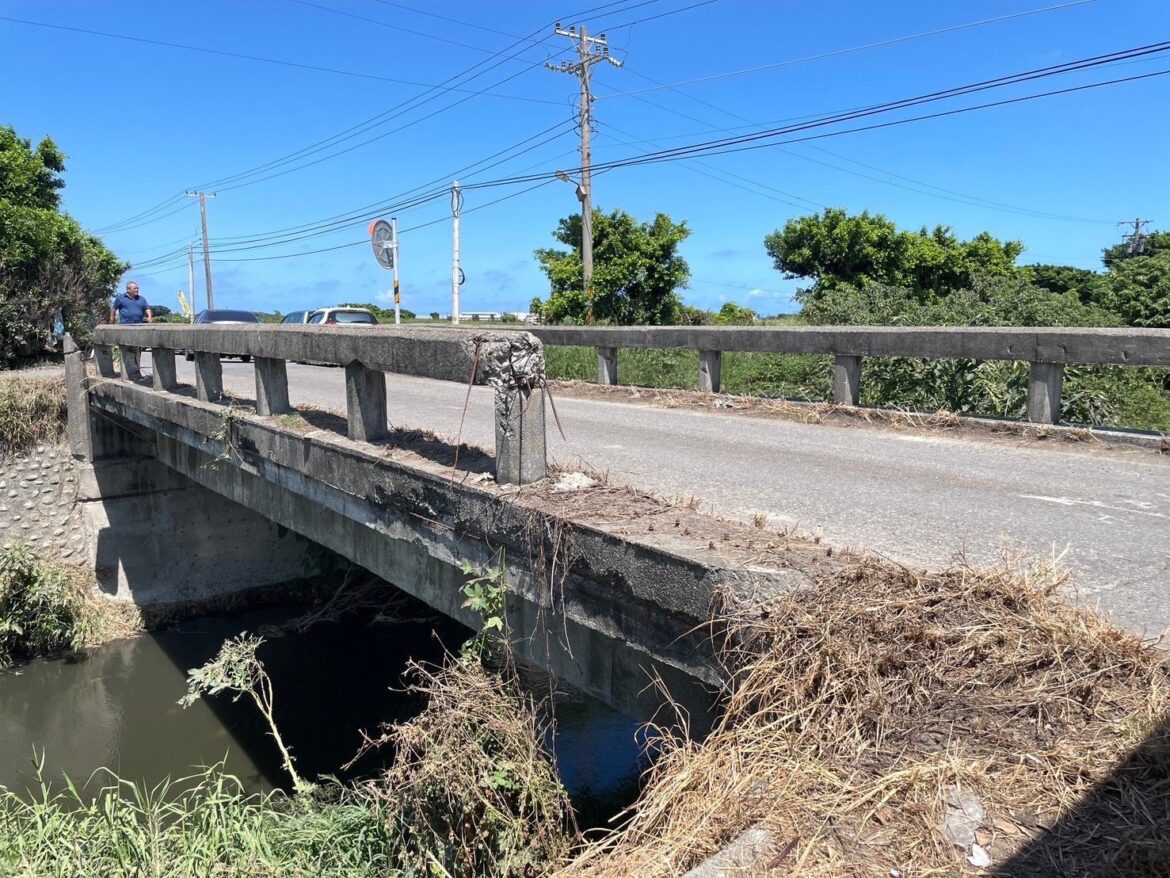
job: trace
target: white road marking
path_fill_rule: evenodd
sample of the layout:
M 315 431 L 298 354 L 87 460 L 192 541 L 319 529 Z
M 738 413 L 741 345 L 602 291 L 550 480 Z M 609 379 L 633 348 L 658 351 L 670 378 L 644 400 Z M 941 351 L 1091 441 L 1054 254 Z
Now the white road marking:
M 1102 509 L 1107 509 L 1123 513 L 1143 515 L 1165 519 L 1170 519 L 1170 515 L 1162 513 L 1110 505 L 1097 500 L 1088 500 L 1064 497 L 1055 497 L 1042 495 L 1020 494 L 1021 498 L 1036 500 L 1069 506 L 1087 506 Z

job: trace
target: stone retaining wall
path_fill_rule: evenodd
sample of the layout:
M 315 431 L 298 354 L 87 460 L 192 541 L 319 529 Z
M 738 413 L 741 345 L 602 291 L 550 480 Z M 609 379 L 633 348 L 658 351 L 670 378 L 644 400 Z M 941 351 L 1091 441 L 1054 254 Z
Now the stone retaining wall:
M 45 443 L 27 452 L 14 454 L 0 454 L 0 546 L 6 547 L 17 542 L 25 543 L 46 559 L 62 559 L 78 562 L 85 561 L 84 535 L 75 503 L 77 492 L 77 475 L 74 461 L 66 448 L 55 443 Z

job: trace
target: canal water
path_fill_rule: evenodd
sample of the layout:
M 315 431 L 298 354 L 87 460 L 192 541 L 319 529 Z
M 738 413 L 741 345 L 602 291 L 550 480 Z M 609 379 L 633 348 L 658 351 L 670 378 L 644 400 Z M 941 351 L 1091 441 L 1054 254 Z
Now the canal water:
M 275 747 L 251 699 L 220 695 L 184 709 L 176 703 L 186 693 L 186 671 L 211 659 L 225 639 L 244 631 L 269 633 L 258 654 L 274 683 L 276 721 L 305 778 L 331 774 L 346 779 L 375 772 L 391 753 L 365 755 L 349 772 L 341 769 L 358 751 L 363 730 L 374 732 L 380 724 L 407 719 L 423 707 L 420 697 L 404 691 L 409 681 L 404 674 L 408 660 L 440 662 L 445 652 L 455 652 L 471 632 L 457 623 L 435 616 L 368 622 L 357 619 L 318 623 L 303 633 L 280 632 L 280 626 L 303 610 L 267 609 L 184 621 L 172 629 L 112 643 L 62 658 L 35 661 L 0 673 L 0 785 L 22 791 L 36 783 L 35 759 L 43 754 L 45 778 L 51 781 L 66 775 L 81 783 L 100 767 L 110 768 L 121 776 L 151 785 L 220 761 L 253 792 L 287 786 Z M 566 692 L 553 699 L 556 734 L 550 742 L 562 776 L 586 826 L 596 826 L 629 803 L 636 790 L 639 755 L 636 721 L 587 696 Z

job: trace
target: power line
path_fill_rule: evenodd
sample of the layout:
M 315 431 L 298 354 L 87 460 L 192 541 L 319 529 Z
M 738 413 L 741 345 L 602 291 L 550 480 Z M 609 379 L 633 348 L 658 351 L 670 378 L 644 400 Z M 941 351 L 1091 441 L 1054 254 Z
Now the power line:
M 706 141 L 599 164 L 595 168 L 623 167 L 688 157 L 698 154 L 722 154 L 860 132 L 1022 102 L 1162 76 L 1170 71 L 1161 71 L 1061 89 L 888 122 L 770 144 L 757 142 L 793 133 L 841 123 L 948 99 L 1067 73 L 1087 70 L 1119 60 L 1170 51 L 1170 41 L 1149 45 L 955 87 L 909 98 L 873 105 L 857 110 L 818 119 L 802 124 L 766 130 L 734 137 Z M 517 178 L 496 183 L 527 182 L 530 178 Z M 490 184 L 476 184 L 471 188 Z
M 389 117 L 409 109 L 414 109 L 441 96 L 449 84 L 462 80 L 463 85 L 512 59 L 513 55 L 475 73 L 492 59 L 485 59 L 455 74 L 422 94 L 395 105 L 349 128 L 293 152 L 229 176 L 200 184 L 201 189 L 225 189 L 227 185 L 274 168 L 285 165 L 353 138 L 379 125 Z M 626 0 L 614 0 L 564 17 L 585 15 L 618 7 L 626 10 L 650 4 L 660 0 L 643 0 L 634 4 Z M 498 57 L 523 43 L 533 43 L 533 37 L 545 30 L 546 24 L 492 56 Z M 152 214 L 165 205 L 182 198 L 182 193 L 178 193 L 155 207 L 136 215 L 134 219 Z M 510 78 L 487 88 L 497 87 L 515 77 Z M 446 106 L 449 110 L 460 102 Z M 344 154 L 348 149 L 333 156 Z M 528 45 L 519 51 L 526 51 Z
M 687 6 L 671 10 L 658 14 L 617 25 L 605 27 L 605 31 L 621 29 L 645 22 L 662 18 L 712 4 L 719 0 L 701 0 Z
M 1058 11 L 1095 2 L 1097 0 L 1073 0 L 1068 2 L 960 24 L 821 53 L 717 74 L 713 74 L 672 83 L 660 83 L 652 87 L 606 95 L 605 99 L 629 96 L 665 89 L 675 89 L 685 86 L 708 82 L 830 58 L 948 33 L 1054 11 Z
M 431 89 L 436 88 L 435 84 L 302 63 L 204 47 L 128 35 L 23 19 L 7 16 L 0 16 L 0 20 L 23 25 L 71 32 L 156 46 L 219 56 L 259 63 L 282 66 L 311 71 Z M 552 101 L 515 95 L 492 93 L 492 97 L 538 103 L 557 103 Z M 450 91 L 463 91 L 457 88 L 449 88 Z

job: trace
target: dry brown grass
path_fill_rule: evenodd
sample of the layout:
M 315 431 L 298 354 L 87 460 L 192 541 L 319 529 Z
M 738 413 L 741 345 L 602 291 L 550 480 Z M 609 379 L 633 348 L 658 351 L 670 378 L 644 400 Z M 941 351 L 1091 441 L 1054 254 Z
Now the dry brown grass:
M 977 571 L 963 566 L 928 575 L 868 558 L 812 589 L 786 595 L 765 608 L 728 605 L 722 653 L 731 678 L 725 712 L 711 736 L 701 745 L 669 733 L 643 795 L 622 829 L 582 851 L 563 875 L 666 877 L 684 873 L 752 827 L 764 827 L 774 840 L 773 852 L 745 874 L 820 876 L 902 876 L 980 874 L 941 830 L 948 794 L 956 787 L 976 797 L 986 811 L 977 835 L 1001 875 L 1170 875 L 1170 673 L 1163 655 L 1094 614 L 1059 603 L 1052 594 L 1064 578 L 1050 569 Z
M 0 454 L 25 452 L 41 442 L 58 440 L 64 433 L 66 415 L 65 380 L 58 378 L 0 377 Z

